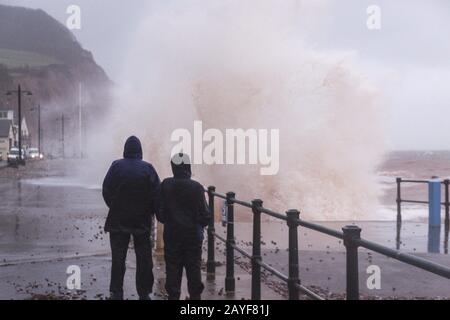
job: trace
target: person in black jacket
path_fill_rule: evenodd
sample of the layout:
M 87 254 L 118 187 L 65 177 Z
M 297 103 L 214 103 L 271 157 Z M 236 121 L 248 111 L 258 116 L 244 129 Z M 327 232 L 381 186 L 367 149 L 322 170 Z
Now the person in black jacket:
M 164 246 L 166 266 L 166 290 L 169 296 L 169 300 L 179 300 L 183 269 L 185 267 L 188 283 L 188 289 L 191 300 L 200 300 L 204 287 L 201 277 L 201 261 L 204 227 L 208 225 L 210 213 L 206 202 L 203 185 L 191 179 L 191 167 L 189 157 L 183 154 L 177 154 L 172 159 L 171 164 L 174 177 L 165 179 L 161 185 L 160 192 L 160 207 L 157 216 L 158 220 L 164 224 Z
M 103 187 L 103 197 L 110 210 L 105 225 L 105 231 L 110 233 L 110 240 L 112 255 L 111 280 L 110 285 L 111 299 L 118 300 L 123 300 L 123 285 L 126 257 L 131 236 L 133 236 L 134 247 L 137 261 L 136 284 L 138 295 L 141 300 L 148 300 L 153 287 L 154 280 L 152 271 L 153 267 L 151 241 L 152 217 L 155 213 L 158 205 L 157 198 L 160 182 L 158 175 L 152 165 L 142 160 L 142 148 L 139 139 L 133 136 L 125 142 L 123 159 L 113 162 L 104 180 Z

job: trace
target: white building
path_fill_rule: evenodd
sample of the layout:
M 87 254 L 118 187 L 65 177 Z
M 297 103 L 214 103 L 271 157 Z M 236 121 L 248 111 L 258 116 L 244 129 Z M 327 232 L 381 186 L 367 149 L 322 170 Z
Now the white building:
M 13 121 L 14 119 L 14 111 L 10 110 L 0 110 L 0 120 L 6 119 L 9 120 Z
M 6 159 L 6 156 L 10 149 L 10 148 L 14 146 L 15 140 L 14 128 L 12 120 L 6 119 L 0 119 L 0 152 L 2 160 Z
M 13 140 L 9 141 L 6 136 L 0 136 L 0 138 L 3 142 L 2 146 L 5 148 L 8 144 L 9 146 L 6 152 L 8 152 L 10 147 L 18 147 L 18 125 L 14 124 L 14 110 L 0 110 L 0 119 L 3 123 L 2 134 L 7 135 L 8 128 L 7 130 L 8 123 L 10 123 L 12 127 L 12 139 Z M 26 150 L 30 145 L 30 136 L 28 126 L 25 117 L 22 117 L 22 147 Z M 3 153 L 4 158 L 5 153 Z

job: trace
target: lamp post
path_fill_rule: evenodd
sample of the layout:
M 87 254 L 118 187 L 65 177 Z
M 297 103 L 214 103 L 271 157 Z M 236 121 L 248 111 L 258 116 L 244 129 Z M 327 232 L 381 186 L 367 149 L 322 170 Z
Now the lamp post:
M 62 114 L 61 119 L 61 125 L 62 145 L 62 157 L 64 160 L 65 156 L 65 118 L 64 114 Z
M 41 127 L 41 106 L 39 103 L 38 106 L 36 108 L 32 108 L 31 111 L 33 111 L 37 110 L 38 114 L 38 146 L 39 154 L 43 154 L 42 150 L 41 149 L 41 136 L 42 132 Z
M 18 134 L 19 154 L 19 163 L 23 165 L 24 161 L 22 151 L 22 105 L 21 107 L 22 99 L 22 94 L 27 94 L 25 95 L 31 96 L 32 94 L 31 92 L 26 90 L 22 90 L 21 86 L 19 84 L 17 90 L 11 90 L 6 93 L 6 95 L 10 96 L 14 94 L 17 94 L 18 98 Z
M 62 112 L 60 120 L 61 122 L 61 134 L 62 152 L 62 158 L 65 159 L 65 123 L 67 120 L 71 120 L 72 119 L 64 115 Z
M 38 148 L 40 156 L 42 153 L 43 155 L 43 151 L 41 149 L 41 106 L 42 105 L 38 104 Z
M 80 81 L 79 86 L 79 101 L 78 116 L 79 136 L 79 145 L 80 159 L 83 159 L 83 147 L 82 143 L 83 139 L 82 128 L 82 84 Z

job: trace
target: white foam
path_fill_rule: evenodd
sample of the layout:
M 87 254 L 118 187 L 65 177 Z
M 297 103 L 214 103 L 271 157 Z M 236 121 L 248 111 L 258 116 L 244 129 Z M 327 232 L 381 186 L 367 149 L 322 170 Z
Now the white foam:
M 384 149 L 383 111 L 379 103 L 377 92 L 353 64 L 354 53 L 341 53 L 315 50 L 306 39 L 321 30 L 321 23 L 327 20 L 328 9 L 326 1 L 265 0 L 251 1 L 194 0 L 173 2 L 167 1 L 154 4 L 138 33 L 128 59 L 124 60 L 127 70 L 122 80 L 128 85 L 117 91 L 116 112 L 101 130 L 96 128 L 95 137 L 96 150 L 91 152 L 95 161 L 93 168 L 102 175 L 112 160 L 120 156 L 125 139 L 133 133 L 143 139 L 145 158 L 153 163 L 162 177 L 170 175 L 171 132 L 180 128 L 191 129 L 195 120 L 201 120 L 206 129 L 248 128 L 280 129 L 280 174 L 272 177 L 259 176 L 259 166 L 208 166 L 194 167 L 196 178 L 206 185 L 216 185 L 219 192 L 235 191 L 240 199 L 262 198 L 269 206 L 280 210 L 299 208 L 305 218 L 330 220 L 368 218 L 376 214 L 377 200 L 381 190 L 376 180 L 375 172 Z
M 70 187 L 83 188 L 92 190 L 96 190 L 101 189 L 100 185 L 89 183 L 88 181 L 77 178 L 67 177 L 45 177 L 47 178 L 32 179 L 28 179 L 22 180 L 22 183 L 31 185 L 49 187 Z

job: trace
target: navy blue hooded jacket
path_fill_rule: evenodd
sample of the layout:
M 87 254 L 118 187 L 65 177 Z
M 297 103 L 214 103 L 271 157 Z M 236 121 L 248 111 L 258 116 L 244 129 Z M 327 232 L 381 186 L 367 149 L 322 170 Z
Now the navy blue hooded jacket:
M 103 182 L 103 197 L 110 210 L 106 221 L 105 228 L 105 232 L 121 232 L 137 234 L 151 231 L 151 216 L 156 213 L 157 205 L 157 198 L 160 181 L 157 173 L 152 165 L 142 160 L 142 149 L 140 141 L 137 137 L 132 136 L 126 141 L 124 149 L 123 159 L 113 162 Z
M 161 183 L 160 194 L 160 206 L 157 215 L 158 220 L 164 224 L 164 232 L 165 246 L 170 245 L 171 241 L 179 240 L 182 241 L 193 241 L 202 240 L 203 234 L 203 228 L 208 225 L 210 217 L 210 213 L 206 202 L 204 188 L 200 183 L 191 179 L 191 167 L 189 159 L 186 155 L 181 154 L 175 156 L 171 162 L 172 170 L 175 177 L 166 179 Z M 176 158 L 184 161 L 175 161 Z

